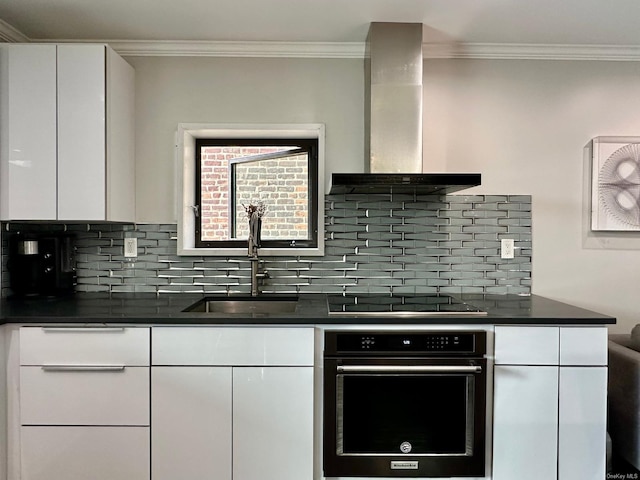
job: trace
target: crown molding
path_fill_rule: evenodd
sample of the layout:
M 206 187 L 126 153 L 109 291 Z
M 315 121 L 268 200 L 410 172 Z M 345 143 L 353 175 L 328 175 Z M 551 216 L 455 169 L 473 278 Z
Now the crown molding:
M 468 59 L 495 59 L 518 60 L 580 60 L 603 61 L 640 61 L 640 46 L 578 45 L 546 44 L 507 44 L 485 43 L 469 43 L 465 44 L 423 44 L 423 54 L 425 58 L 438 58 L 449 59 L 453 58 Z
M 12 26 L 1 19 L 0 20 L 0 41 L 3 42 L 13 43 L 28 42 L 30 41 L 28 37 L 18 30 Z
M 123 56 L 202 56 L 225 57 L 287 57 L 310 58 L 365 58 L 365 42 L 345 42 L 341 43 L 323 42 L 185 42 L 157 41 L 146 42 L 130 41 L 105 41 Z M 581 60 L 604 61 L 640 61 L 640 46 L 572 45 L 518 44 L 476 43 L 447 44 L 423 44 L 424 58 L 470 59 L 541 60 Z
M 122 56 L 156 56 L 219 57 L 273 57 L 296 58 L 364 58 L 365 43 L 359 42 L 280 42 L 273 41 L 267 42 L 245 41 L 173 41 L 93 40 L 32 40 L 40 42 L 73 43 L 83 42 L 107 43 Z
M 0 39 L 4 38 L 3 32 L 11 32 L 13 41 L 27 41 L 43 43 L 107 43 L 122 56 L 210 57 L 333 58 L 347 58 L 362 59 L 365 55 L 365 42 L 267 42 L 245 41 L 163 41 L 111 40 L 85 39 L 81 40 L 57 39 L 29 39 L 13 28 L 0 20 Z M 628 45 L 584 45 L 538 44 L 466 43 L 454 43 L 446 44 L 424 43 L 423 48 L 423 57 L 429 59 L 489 59 L 512 60 L 579 60 L 602 61 L 640 61 L 640 46 Z

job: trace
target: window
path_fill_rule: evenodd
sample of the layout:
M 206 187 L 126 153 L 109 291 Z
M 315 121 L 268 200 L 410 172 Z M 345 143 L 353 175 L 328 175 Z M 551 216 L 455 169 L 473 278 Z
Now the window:
M 263 209 L 261 244 L 263 248 L 274 247 L 312 247 L 317 245 L 318 232 L 316 227 L 317 199 L 315 185 L 317 177 L 317 139 L 197 139 L 196 144 L 196 202 L 199 214 L 195 224 L 195 247 L 213 247 L 220 246 L 243 247 L 248 239 L 248 222 L 245 208 L 250 205 L 261 205 Z
M 246 207 L 260 205 L 263 210 L 260 255 L 323 255 L 323 148 L 324 130 L 322 125 L 250 127 L 238 126 L 195 126 L 182 124 L 179 133 L 179 146 L 182 159 L 182 177 L 179 183 L 182 217 L 179 221 L 178 253 L 182 255 L 247 255 L 248 221 Z

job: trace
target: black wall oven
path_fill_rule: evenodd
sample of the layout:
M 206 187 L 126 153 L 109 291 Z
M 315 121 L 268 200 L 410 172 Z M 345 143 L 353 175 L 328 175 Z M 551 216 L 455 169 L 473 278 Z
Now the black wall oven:
M 485 473 L 486 395 L 486 333 L 482 331 L 411 332 L 380 332 L 326 331 L 325 336 L 324 367 L 324 418 L 323 467 L 325 477 L 435 477 L 468 476 L 483 477 Z

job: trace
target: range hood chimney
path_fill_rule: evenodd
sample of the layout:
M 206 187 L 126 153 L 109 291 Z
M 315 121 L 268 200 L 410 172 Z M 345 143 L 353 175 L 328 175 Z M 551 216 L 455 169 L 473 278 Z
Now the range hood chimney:
M 331 193 L 398 193 L 443 194 L 454 192 L 480 184 L 480 174 L 423 173 L 422 107 L 423 77 L 423 25 L 418 23 L 393 23 L 373 22 L 370 27 L 366 45 L 365 66 L 365 129 L 366 141 L 365 148 L 366 162 L 364 174 L 332 174 Z

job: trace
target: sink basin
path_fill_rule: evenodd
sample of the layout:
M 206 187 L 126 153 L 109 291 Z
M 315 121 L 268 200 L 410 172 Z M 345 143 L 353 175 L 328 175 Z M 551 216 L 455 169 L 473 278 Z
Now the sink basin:
M 262 296 L 254 297 L 249 296 L 245 297 L 205 297 L 182 311 L 189 312 L 241 314 L 265 314 L 294 313 L 297 305 L 298 297 L 282 297 Z

